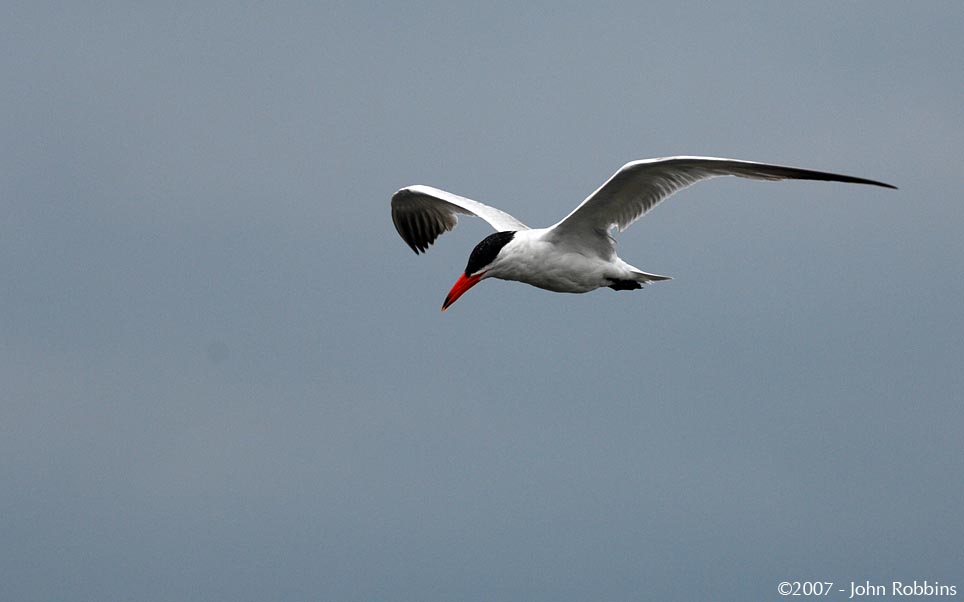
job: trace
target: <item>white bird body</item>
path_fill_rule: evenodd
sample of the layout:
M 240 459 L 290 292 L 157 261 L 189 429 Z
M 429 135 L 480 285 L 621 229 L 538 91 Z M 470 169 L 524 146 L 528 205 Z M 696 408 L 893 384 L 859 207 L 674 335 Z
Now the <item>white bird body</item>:
M 616 281 L 636 280 L 643 281 L 669 279 L 669 277 L 646 274 L 630 265 L 612 253 L 601 255 L 593 247 L 561 244 L 552 240 L 552 227 L 518 231 L 511 241 L 505 245 L 486 271 L 486 276 L 526 283 L 536 287 L 555 292 L 582 293 L 609 286 Z
M 425 251 L 440 235 L 456 227 L 458 214 L 476 215 L 486 221 L 498 231 L 482 240 L 472 252 L 465 270 L 445 299 L 443 310 L 482 279 L 491 277 L 522 282 L 554 292 L 585 293 L 605 286 L 617 290 L 639 289 L 646 282 L 666 280 L 670 277 L 646 273 L 628 264 L 616 255 L 614 240 L 609 232 L 613 229 L 623 230 L 676 191 L 705 179 L 727 175 L 766 180 L 800 179 L 846 182 L 896 188 L 888 184 L 850 176 L 763 163 L 707 157 L 671 157 L 630 162 L 625 165 L 562 220 L 548 228 L 531 229 L 514 217 L 496 208 L 431 187 L 420 185 L 403 188 L 393 195 L 391 205 L 393 222 L 401 237 L 417 253 Z

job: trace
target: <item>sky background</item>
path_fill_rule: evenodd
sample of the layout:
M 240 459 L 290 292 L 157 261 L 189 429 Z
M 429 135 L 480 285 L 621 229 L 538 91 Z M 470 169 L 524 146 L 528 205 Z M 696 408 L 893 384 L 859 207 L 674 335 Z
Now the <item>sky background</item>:
M 964 6 L 960 2 L 634 3 L 289 3 L 10 2 L 0 13 L 0 599 L 30 601 L 704 600 L 775 599 L 780 581 L 938 581 L 964 591 L 964 163 Z M 503 208 L 533 227 L 553 224 L 628 160 L 696 153 L 773 162 L 884 180 L 900 190 L 840 184 L 717 179 L 679 193 L 620 236 L 619 255 L 641 269 L 675 277 L 640 291 L 564 295 L 489 279 L 441 314 L 438 307 L 488 225 L 470 218 L 418 258 L 396 235 L 390 219 L 389 196 L 406 184 L 432 185 Z

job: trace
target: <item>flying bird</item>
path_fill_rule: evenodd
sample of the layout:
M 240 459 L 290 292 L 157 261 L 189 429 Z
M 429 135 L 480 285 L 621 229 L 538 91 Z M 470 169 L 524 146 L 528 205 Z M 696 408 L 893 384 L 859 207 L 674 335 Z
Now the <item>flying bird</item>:
M 554 292 L 583 293 L 603 287 L 619 290 L 635 290 L 650 282 L 667 280 L 671 277 L 644 272 L 622 260 L 616 254 L 611 229 L 622 231 L 672 194 L 700 181 L 719 176 L 731 176 L 770 181 L 790 179 L 831 181 L 871 185 L 895 189 L 892 185 L 868 179 L 792 167 L 723 158 L 681 156 L 633 161 L 626 164 L 563 219 L 550 227 L 531 229 L 511 215 L 488 205 L 429 186 L 415 185 L 398 190 L 391 199 L 392 220 L 400 236 L 416 253 L 425 252 L 440 235 L 456 227 L 459 214 L 478 216 L 497 230 L 477 244 L 470 255 L 465 269 L 444 299 L 443 311 L 473 286 L 487 278 L 517 281 Z

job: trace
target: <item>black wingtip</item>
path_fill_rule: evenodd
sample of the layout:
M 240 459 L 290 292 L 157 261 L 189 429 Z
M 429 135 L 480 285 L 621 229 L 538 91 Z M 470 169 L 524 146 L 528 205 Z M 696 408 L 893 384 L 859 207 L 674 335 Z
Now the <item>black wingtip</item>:
M 415 240 L 411 240 L 403 235 L 400 229 L 399 234 L 401 234 L 404 241 L 411 250 L 417 255 L 422 253 L 427 250 L 427 246 L 422 245 L 418 244 Z
M 898 189 L 898 187 L 882 182 L 871 180 L 861 179 L 860 183 L 873 185 L 886 188 L 893 189 Z
M 832 177 L 826 178 L 813 178 L 816 179 L 824 179 L 833 180 L 846 183 L 850 183 L 870 185 L 892 189 L 897 189 L 897 187 L 880 181 L 873 180 L 851 176 L 846 176 L 838 174 L 825 174 Z

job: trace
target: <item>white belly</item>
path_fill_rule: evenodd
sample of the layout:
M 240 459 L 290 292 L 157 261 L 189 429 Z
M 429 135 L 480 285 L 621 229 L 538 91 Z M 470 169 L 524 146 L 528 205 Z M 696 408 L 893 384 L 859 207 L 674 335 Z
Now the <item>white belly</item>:
M 610 260 L 577 252 L 562 250 L 553 244 L 537 238 L 519 237 L 515 238 L 503 251 L 503 260 L 492 266 L 487 276 L 526 283 L 536 287 L 556 292 L 584 293 L 609 285 L 615 280 L 631 278 L 629 266 L 615 256 Z

